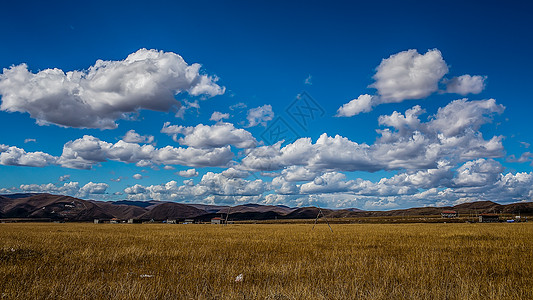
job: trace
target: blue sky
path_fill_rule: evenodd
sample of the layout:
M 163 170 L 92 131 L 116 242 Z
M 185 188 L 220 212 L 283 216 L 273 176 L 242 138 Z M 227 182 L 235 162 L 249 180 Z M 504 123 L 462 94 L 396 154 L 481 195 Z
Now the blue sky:
M 410 1 L 336 2 L 245 2 L 219 3 L 207 1 L 99 2 L 58 1 L 53 3 L 8 3 L 0 13 L 0 66 L 3 70 L 0 76 L 0 193 L 49 192 L 91 199 L 152 199 L 215 204 L 263 203 L 295 206 L 352 207 L 377 210 L 432 205 L 451 205 L 468 201 L 489 200 L 506 203 L 533 199 L 532 134 L 528 122 L 532 105 L 530 87 L 532 67 L 531 5 L 522 1 L 491 2 L 455 1 L 439 4 Z M 286 131 L 284 142 L 274 135 L 277 129 Z

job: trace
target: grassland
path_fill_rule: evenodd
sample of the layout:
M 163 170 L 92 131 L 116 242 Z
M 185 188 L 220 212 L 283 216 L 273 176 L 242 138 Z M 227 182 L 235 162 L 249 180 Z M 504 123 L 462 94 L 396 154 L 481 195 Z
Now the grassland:
M 333 225 L 333 234 L 323 223 L 312 230 L 310 225 L 301 224 L 279 225 L 265 224 L 205 225 L 123 224 L 0 224 L 0 299 L 268 299 L 533 299 L 533 223 L 506 224 L 373 224 Z M 238 274 L 243 274 L 243 282 L 234 281 Z

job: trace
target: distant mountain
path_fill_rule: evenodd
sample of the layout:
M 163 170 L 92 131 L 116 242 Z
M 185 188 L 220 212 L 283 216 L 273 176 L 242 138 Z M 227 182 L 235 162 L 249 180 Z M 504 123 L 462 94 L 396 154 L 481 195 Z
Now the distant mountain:
M 229 207 L 230 206 L 220 206 L 214 205 L 196 204 L 186 204 L 193 207 L 194 207 L 198 209 L 203 210 L 207 213 L 216 213 L 218 212 L 227 210 Z
M 110 215 L 116 218 L 123 220 L 127 219 L 136 218 L 141 215 L 145 214 L 148 210 L 147 208 L 139 207 L 141 206 L 122 204 L 116 204 L 116 202 L 92 201 L 90 202 L 95 204 Z
M 182 219 L 191 218 L 207 221 L 214 217 L 222 217 L 232 221 L 245 220 L 302 219 L 315 219 L 319 213 L 319 209 L 315 207 L 292 208 L 279 205 L 275 206 L 255 204 L 245 204 L 232 207 L 224 206 L 197 204 L 188 204 L 160 201 L 132 201 L 128 200 L 110 201 L 81 200 L 73 197 L 58 195 L 28 193 L 30 194 L 18 194 L 0 195 L 0 219 L 12 218 L 43 219 L 77 221 L 91 221 L 95 219 L 106 219 L 117 218 L 123 220 L 130 219 L 151 220 Z M 329 218 L 389 217 L 402 216 L 421 216 L 438 215 L 445 210 L 455 210 L 461 215 L 485 213 L 496 213 L 533 215 L 533 202 L 523 202 L 504 205 L 488 201 L 479 201 L 447 207 L 424 207 L 385 211 L 364 211 L 354 208 L 334 210 L 330 209 L 321 209 L 323 214 Z
M 286 215 L 297 209 L 288 207 L 276 206 L 265 205 L 253 204 L 244 204 L 236 206 L 229 208 L 224 208 L 218 211 L 220 213 L 226 213 L 230 212 L 230 214 L 243 213 L 256 213 L 275 212 L 280 215 Z
M 312 219 L 316 218 L 319 213 L 319 209 L 315 207 L 302 207 L 304 208 L 299 208 L 295 210 L 284 216 L 285 219 Z M 325 209 L 321 209 L 323 214 L 327 216 L 332 214 L 332 210 L 326 209 Z
M 178 203 L 169 202 L 163 203 L 156 206 L 150 210 L 139 216 L 140 219 L 152 219 L 156 220 L 177 219 L 192 218 L 200 216 L 206 214 L 206 212 L 197 208 L 187 205 Z
M 140 201 L 124 200 L 120 200 L 118 201 L 113 201 L 110 203 L 117 205 L 122 205 L 135 206 L 149 209 L 150 208 L 162 203 L 161 201 L 157 201 L 153 200 L 149 201 Z

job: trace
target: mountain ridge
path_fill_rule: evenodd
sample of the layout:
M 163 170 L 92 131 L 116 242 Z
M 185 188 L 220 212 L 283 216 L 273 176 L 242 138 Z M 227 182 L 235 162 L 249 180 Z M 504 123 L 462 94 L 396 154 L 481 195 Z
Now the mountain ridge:
M 115 218 L 123 220 L 130 219 L 151 220 L 184 219 L 188 218 L 206 221 L 213 217 L 229 215 L 229 219 L 234 220 L 304 219 L 314 219 L 319 213 L 319 207 L 290 207 L 279 205 L 264 205 L 251 203 L 233 206 L 198 204 L 190 204 L 165 201 L 133 201 L 129 200 L 109 201 L 85 200 L 69 196 L 46 194 L 41 194 L 20 194 L 0 195 L 0 218 L 45 219 L 71 221 L 91 221 L 95 219 L 110 219 Z M 423 216 L 438 215 L 445 210 L 454 210 L 461 215 L 469 214 L 490 213 L 519 214 L 533 215 L 533 202 L 521 202 L 504 205 L 489 201 L 478 201 L 443 207 L 417 207 L 405 209 L 382 211 L 366 211 L 355 208 L 339 209 L 321 209 L 323 215 L 329 218 L 389 217 L 410 216 Z

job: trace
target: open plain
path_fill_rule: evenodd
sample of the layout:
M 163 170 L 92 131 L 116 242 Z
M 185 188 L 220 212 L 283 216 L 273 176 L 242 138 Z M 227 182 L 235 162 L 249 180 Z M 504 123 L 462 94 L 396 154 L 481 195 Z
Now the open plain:
M 533 299 L 533 223 L 464 224 L 334 224 L 332 233 L 325 224 L 320 224 L 312 230 L 311 224 L 260 224 L 206 225 L 47 223 L 0 224 L 0 299 L 368 299 Z

